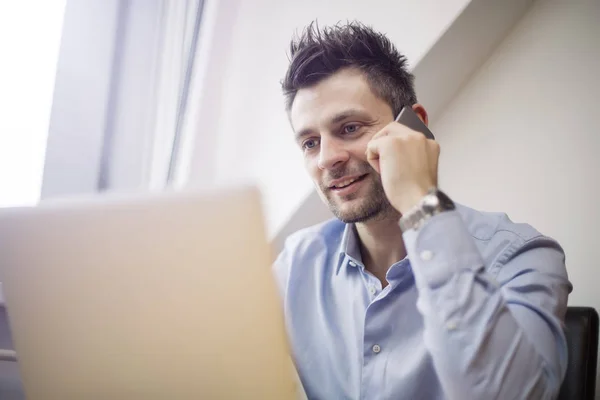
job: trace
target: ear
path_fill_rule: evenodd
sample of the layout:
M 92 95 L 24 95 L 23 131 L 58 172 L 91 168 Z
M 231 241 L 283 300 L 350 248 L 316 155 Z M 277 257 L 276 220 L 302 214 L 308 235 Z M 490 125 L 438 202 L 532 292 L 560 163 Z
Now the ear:
M 412 106 L 413 110 L 421 120 L 427 127 L 428 124 L 428 115 L 423 105 L 417 103 Z

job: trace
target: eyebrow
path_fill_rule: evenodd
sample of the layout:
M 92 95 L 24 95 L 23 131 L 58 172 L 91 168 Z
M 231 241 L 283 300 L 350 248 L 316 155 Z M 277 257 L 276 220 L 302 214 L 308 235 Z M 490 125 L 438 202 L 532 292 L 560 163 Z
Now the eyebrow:
M 371 119 L 365 111 L 358 109 L 349 109 L 340 112 L 334 115 L 328 122 L 329 125 L 334 125 L 339 123 L 347 119 L 354 117 L 358 117 L 362 119 Z M 312 129 L 308 128 L 300 131 L 295 135 L 297 141 L 303 137 L 310 135 L 313 131 Z

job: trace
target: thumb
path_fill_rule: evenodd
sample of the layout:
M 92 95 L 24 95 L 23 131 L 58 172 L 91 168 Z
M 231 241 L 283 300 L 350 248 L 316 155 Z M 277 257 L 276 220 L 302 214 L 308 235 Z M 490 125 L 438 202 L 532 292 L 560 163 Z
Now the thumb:
M 380 174 L 379 152 L 378 141 L 376 140 L 372 140 L 367 144 L 367 149 L 365 153 L 367 158 L 367 161 L 371 166 L 374 169 Z

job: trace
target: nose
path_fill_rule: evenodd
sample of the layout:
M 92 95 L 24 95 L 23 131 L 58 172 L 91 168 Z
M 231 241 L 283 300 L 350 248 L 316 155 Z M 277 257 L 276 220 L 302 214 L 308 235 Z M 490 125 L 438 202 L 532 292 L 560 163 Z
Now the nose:
M 318 163 L 318 167 L 322 170 L 335 168 L 339 164 L 344 162 L 348 160 L 349 156 L 348 151 L 344 148 L 343 143 L 341 143 L 334 138 L 330 138 L 323 136 L 321 139 L 320 147 L 320 151 Z

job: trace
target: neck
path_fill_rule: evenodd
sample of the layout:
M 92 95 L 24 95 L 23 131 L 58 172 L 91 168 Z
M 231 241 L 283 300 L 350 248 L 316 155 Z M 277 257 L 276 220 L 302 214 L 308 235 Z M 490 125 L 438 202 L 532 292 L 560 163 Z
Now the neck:
M 400 215 L 396 212 L 394 212 L 384 218 L 356 224 L 357 233 L 360 240 L 361 257 L 366 269 L 381 281 L 383 287 L 387 286 L 386 274 L 391 265 L 403 259 L 406 255 L 402 234 L 398 222 Z

